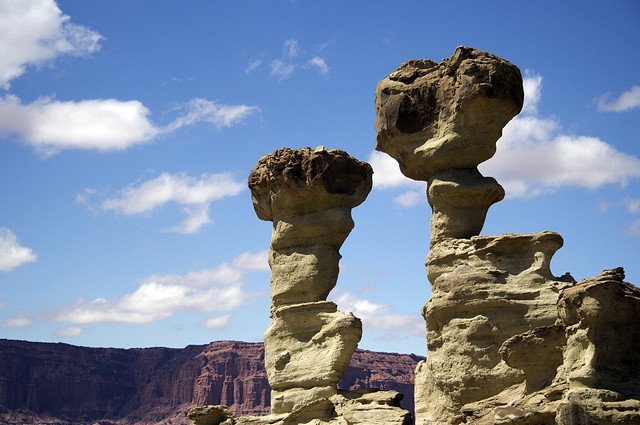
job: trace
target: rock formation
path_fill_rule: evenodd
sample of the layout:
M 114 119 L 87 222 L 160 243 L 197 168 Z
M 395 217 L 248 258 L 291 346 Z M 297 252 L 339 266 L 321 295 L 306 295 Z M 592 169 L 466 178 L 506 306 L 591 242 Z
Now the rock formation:
M 0 424 L 59 425 L 138 425 L 147 424 L 186 425 L 191 423 L 185 414 L 189 408 L 209 404 L 226 404 L 235 415 L 258 415 L 269 413 L 270 391 L 264 366 L 264 344 L 232 341 L 220 341 L 205 345 L 193 345 L 182 349 L 164 348 L 122 349 L 81 347 L 65 344 L 31 342 L 0 339 Z M 355 392 L 367 388 L 401 391 L 406 395 L 401 404 L 409 410 L 413 404 L 413 373 L 419 356 L 357 350 L 338 387 Z
M 550 269 L 551 256 L 564 244 L 560 235 L 550 232 L 522 235 L 479 236 L 489 207 L 504 198 L 504 189 L 493 178 L 482 176 L 476 166 L 492 156 L 504 125 L 521 110 L 523 103 L 522 77 L 517 67 L 496 56 L 467 47 L 458 47 L 451 56 L 439 63 L 424 59 L 406 62 L 379 83 L 376 92 L 377 149 L 394 157 L 407 177 L 428 182 L 427 197 L 433 212 L 431 220 L 431 244 L 426 266 L 433 295 L 422 311 L 427 325 L 427 360 L 417 365 L 415 389 L 416 424 L 502 423 L 561 424 L 609 423 L 610 418 L 640 421 L 637 402 L 632 399 L 639 390 L 637 362 L 632 367 L 624 356 L 634 357 L 627 342 L 616 343 L 611 328 L 637 333 L 637 288 L 621 283 L 620 273 L 606 273 L 594 281 L 607 281 L 606 289 L 599 283 L 576 284 L 571 276 L 554 277 Z M 607 318 L 599 316 L 618 303 L 625 305 L 621 317 L 612 312 Z M 624 371 L 635 372 L 636 381 L 622 386 Z M 601 305 L 601 299 L 615 299 L 614 304 Z M 606 361 L 617 364 L 613 371 Z
M 198 425 L 233 424 L 281 424 L 312 423 L 388 424 L 407 424 L 410 419 L 409 413 L 398 406 L 402 396 L 395 391 L 365 392 L 338 392 L 337 384 L 345 371 L 361 337 L 362 327 L 360 320 L 352 315 L 339 312 L 335 303 L 325 300 L 336 284 L 340 258 L 339 249 L 354 226 L 350 210 L 363 202 L 372 187 L 372 170 L 369 165 L 349 156 L 345 151 L 315 148 L 293 149 L 283 148 L 261 158 L 248 177 L 255 211 L 259 218 L 274 222 L 268 263 L 271 268 L 271 323 L 265 334 L 265 366 L 271 388 L 271 415 L 235 417 L 223 406 L 208 406 L 190 411 L 189 417 Z

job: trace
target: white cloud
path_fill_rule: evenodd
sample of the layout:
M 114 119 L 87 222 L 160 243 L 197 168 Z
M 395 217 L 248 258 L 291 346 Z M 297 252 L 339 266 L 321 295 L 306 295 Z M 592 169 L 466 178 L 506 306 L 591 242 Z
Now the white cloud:
M 18 317 L 18 318 L 9 319 L 3 323 L 3 327 L 12 328 L 22 328 L 31 326 L 34 322 L 30 319 L 22 317 Z
M 233 105 L 219 104 L 215 101 L 211 101 L 196 97 L 177 110 L 183 111 L 183 115 L 179 117 L 170 124 L 158 130 L 162 133 L 173 132 L 183 127 L 195 124 L 201 122 L 207 122 L 214 125 L 218 129 L 227 128 L 241 122 L 247 117 L 257 112 L 259 108 L 255 106 L 243 105 Z
M 625 200 L 626 208 L 627 206 L 627 211 L 632 214 L 636 214 L 640 213 L 640 198 L 629 198 Z
M 424 335 L 425 331 L 425 326 L 424 321 L 419 314 L 398 314 L 390 305 L 384 304 L 379 304 L 363 299 L 359 299 L 348 293 L 344 293 L 336 300 L 340 310 L 347 312 L 349 311 L 362 320 L 364 327 L 390 332 L 415 335 Z
M 43 97 L 30 104 L 24 104 L 15 96 L 0 97 L 0 133 L 13 133 L 19 135 L 23 141 L 33 146 L 42 153 L 51 154 L 63 149 L 86 149 L 104 151 L 125 149 L 133 145 L 146 142 L 158 135 L 160 131 L 148 120 L 149 110 L 139 101 L 121 101 L 114 99 L 104 99 L 62 102 Z
M 53 331 L 55 336 L 66 338 L 72 338 L 77 337 L 81 335 L 83 331 L 80 327 L 72 326 L 70 327 L 59 328 Z
M 329 68 L 325 60 L 319 56 L 315 56 L 307 62 L 306 66 L 315 68 L 320 74 L 321 75 L 325 77 L 328 76 L 329 72 Z
M 283 44 L 284 52 L 285 56 L 289 58 L 293 58 L 297 56 L 299 52 L 299 45 L 297 40 L 293 39 L 286 39 Z
M 611 94 L 607 93 L 598 100 L 598 108 L 600 111 L 611 112 L 621 112 L 630 110 L 636 108 L 640 108 L 640 85 L 635 85 L 623 93 L 616 99 L 612 101 L 609 100 Z
M 83 55 L 95 52 L 100 49 L 100 42 L 103 38 L 100 34 L 85 27 L 71 23 L 69 16 L 63 15 L 54 0 L 3 0 L 0 4 L 0 59 L 0 88 L 8 89 L 12 80 L 22 75 L 25 71 L 27 66 L 38 65 L 64 54 Z
M 23 104 L 16 96 L 8 95 L 0 99 L 0 134 L 18 134 L 24 142 L 35 147 L 39 152 L 50 155 L 64 149 L 82 149 L 102 151 L 124 150 L 134 145 L 148 142 L 158 136 L 173 132 L 183 127 L 201 122 L 209 122 L 219 129 L 225 128 L 237 123 L 257 111 L 258 107 L 243 105 L 223 105 L 204 99 L 193 99 L 181 108 L 182 115 L 166 126 L 158 127 L 149 120 L 150 111 L 140 102 L 135 100 L 123 101 L 112 99 L 100 99 L 76 101 L 58 101 L 48 98 L 41 98 L 29 104 Z
M 257 58 L 250 61 L 245 69 L 245 73 L 249 74 L 250 73 L 257 70 L 262 64 L 262 59 L 258 58 Z
M 209 204 L 205 204 L 192 207 L 184 207 L 182 210 L 187 216 L 181 223 L 168 229 L 169 232 L 185 234 L 191 234 L 197 232 L 203 227 L 211 222 L 209 215 Z
M 288 79 L 299 69 L 312 69 L 318 72 L 321 76 L 326 77 L 328 76 L 330 69 L 324 58 L 316 55 L 305 61 L 298 58 L 300 51 L 300 47 L 298 41 L 294 39 L 288 39 L 283 42 L 283 52 L 280 57 L 272 60 L 269 64 L 270 76 L 282 81 Z M 250 61 L 244 72 L 250 73 L 262 65 L 262 59 L 255 59 Z M 315 50 L 321 51 L 327 47 L 330 43 L 325 43 Z
M 537 107 L 541 97 L 542 83 L 543 79 L 541 75 L 536 74 L 529 70 L 525 71 L 525 77 L 523 80 L 524 96 L 523 113 L 537 113 Z
M 137 215 L 149 213 L 169 203 L 174 203 L 184 206 L 183 211 L 187 216 L 183 222 L 168 230 L 180 233 L 194 233 L 210 222 L 209 213 L 210 204 L 214 201 L 239 194 L 245 187 L 244 181 L 237 180 L 229 173 L 221 173 L 203 174 L 198 179 L 182 173 L 176 174 L 164 173 L 157 177 L 134 186 L 130 186 L 120 191 L 119 196 L 102 201 L 101 208 L 105 211 L 115 211 L 127 215 Z M 80 193 L 76 198 L 84 199 L 85 192 Z
M 219 329 L 224 327 L 228 324 L 230 317 L 229 315 L 225 315 L 217 317 L 211 318 L 201 322 L 201 326 L 207 329 L 212 330 Z
M 407 191 L 396 197 L 393 200 L 394 203 L 404 208 L 410 208 L 421 204 L 426 203 L 426 193 L 421 192 L 417 191 Z
M 376 151 L 372 151 L 369 156 L 368 161 L 372 167 L 374 172 L 373 177 L 373 184 L 374 188 L 381 189 L 401 187 L 405 187 L 422 188 L 426 187 L 426 183 L 413 180 L 406 177 L 401 173 L 398 162 L 387 154 Z
M 593 189 L 609 184 L 624 185 L 631 179 L 640 177 L 640 159 L 618 151 L 611 145 L 596 137 L 565 134 L 556 120 L 549 117 L 539 117 L 530 112 L 525 111 L 507 124 L 503 131 L 503 135 L 497 144 L 497 152 L 494 157 L 479 167 L 483 174 L 495 177 L 505 188 L 508 197 L 533 196 L 552 191 L 564 186 L 573 186 Z M 535 75 L 525 78 L 525 86 L 539 87 L 539 80 Z M 533 105 L 538 101 L 531 100 Z
M 148 323 L 165 319 L 182 310 L 206 313 L 227 311 L 231 311 L 252 298 L 254 294 L 246 292 L 242 289 L 244 275 L 252 271 L 263 271 L 266 263 L 266 251 L 256 253 L 246 253 L 237 257 L 230 263 L 224 263 L 217 267 L 199 270 L 182 275 L 154 275 L 142 280 L 136 290 L 116 300 L 107 300 L 103 298 L 97 298 L 89 302 L 81 300 L 59 312 L 57 320 L 79 324 L 102 323 Z
M 10 229 L 6 228 L 0 227 L 0 271 L 8 272 L 17 267 L 37 260 L 37 255 L 29 248 L 24 247 L 20 245 L 15 234 Z
M 294 64 L 285 62 L 280 59 L 276 59 L 271 62 L 270 67 L 271 70 L 270 73 L 271 76 L 279 79 L 280 80 L 284 80 L 290 78 L 294 72 L 296 67 Z

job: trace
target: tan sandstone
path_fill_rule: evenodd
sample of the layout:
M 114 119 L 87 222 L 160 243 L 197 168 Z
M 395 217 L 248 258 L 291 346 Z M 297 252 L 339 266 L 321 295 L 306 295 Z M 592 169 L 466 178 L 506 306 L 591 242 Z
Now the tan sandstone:
M 244 416 L 236 419 L 221 406 L 209 406 L 208 414 L 193 412 L 193 420 L 203 425 L 228 424 L 409 424 L 410 414 L 399 407 L 401 395 L 395 391 L 348 393 L 338 392 L 337 384 L 347 367 L 361 337 L 362 322 L 350 313 L 346 314 L 337 310 L 336 304 L 325 300 L 336 284 L 339 270 L 340 247 L 354 226 L 350 210 L 363 202 L 372 187 L 372 170 L 369 165 L 349 156 L 345 151 L 320 148 L 296 149 L 283 148 L 261 158 L 248 177 L 254 208 L 259 218 L 274 222 L 268 263 L 271 268 L 271 322 L 264 335 L 265 353 L 265 367 L 271 389 L 271 414 L 267 416 Z
M 428 182 L 427 197 L 433 212 L 431 219 L 431 244 L 426 266 L 433 295 L 423 309 L 427 330 L 427 360 L 417 365 L 415 386 L 416 424 L 576 424 L 639 423 L 637 395 L 640 391 L 638 350 L 631 350 L 629 341 L 638 338 L 638 288 L 622 282 L 621 271 L 611 271 L 577 285 L 569 274 L 555 278 L 550 269 L 551 258 L 564 242 L 554 231 L 523 235 L 479 236 L 489 207 L 504 198 L 504 189 L 492 178 L 482 176 L 476 166 L 492 156 L 503 126 L 523 107 L 522 77 L 516 66 L 491 54 L 461 46 L 451 56 L 438 64 L 429 60 L 407 61 L 378 84 L 376 95 L 377 149 L 397 159 L 401 170 L 407 177 Z

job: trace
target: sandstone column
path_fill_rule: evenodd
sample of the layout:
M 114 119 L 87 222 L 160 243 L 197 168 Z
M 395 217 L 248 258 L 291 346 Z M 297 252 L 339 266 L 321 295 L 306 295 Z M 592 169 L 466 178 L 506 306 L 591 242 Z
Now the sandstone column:
M 320 148 L 313 150 L 283 148 L 261 158 L 248 179 L 255 211 L 260 219 L 274 221 L 269 262 L 272 271 L 271 284 L 271 323 L 265 334 L 265 365 L 272 390 L 271 405 L 272 414 L 284 414 L 321 400 L 327 400 L 337 393 L 337 383 L 347 366 L 361 336 L 361 321 L 352 315 L 340 312 L 334 303 L 325 300 L 336 283 L 339 267 L 339 249 L 354 225 L 351 215 L 351 209 L 363 202 L 371 189 L 372 171 L 370 166 L 351 157 L 343 151 Z
M 528 235 L 479 236 L 489 207 L 504 198 L 504 190 L 493 178 L 482 176 L 476 166 L 494 155 L 498 138 L 507 122 L 521 110 L 523 102 L 522 77 L 517 67 L 496 56 L 467 47 L 458 47 L 450 57 L 438 63 L 428 60 L 413 60 L 405 63 L 379 83 L 376 92 L 376 111 L 377 149 L 390 155 L 399 162 L 401 171 L 409 178 L 428 182 L 427 197 L 433 211 L 431 222 L 431 246 L 427 261 L 427 272 L 433 296 L 423 309 L 427 327 L 428 359 L 416 369 L 416 424 L 432 424 L 463 423 L 473 410 L 462 406 L 496 395 L 512 385 L 524 382 L 524 372 L 504 364 L 498 350 L 509 337 L 539 326 L 552 325 L 556 319 L 555 304 L 559 287 L 565 284 L 552 276 L 549 266 L 553 253 L 562 246 L 562 237 L 552 232 Z

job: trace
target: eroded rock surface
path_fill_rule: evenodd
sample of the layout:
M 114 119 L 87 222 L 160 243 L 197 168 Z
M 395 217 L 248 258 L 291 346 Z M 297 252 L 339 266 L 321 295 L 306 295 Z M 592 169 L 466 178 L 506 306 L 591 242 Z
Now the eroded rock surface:
M 553 232 L 519 235 L 479 236 L 489 207 L 504 198 L 504 190 L 493 178 L 482 176 L 476 166 L 492 156 L 504 125 L 522 109 L 523 96 L 522 77 L 516 66 L 491 54 L 463 46 L 438 64 L 429 60 L 409 60 L 379 83 L 376 93 L 377 149 L 394 157 L 407 177 L 428 182 L 427 197 L 433 212 L 431 220 L 431 245 L 427 260 L 427 273 L 433 295 L 422 311 L 427 325 L 427 359 L 416 367 L 415 398 L 416 424 L 585 424 L 640 423 L 638 401 L 640 389 L 639 351 L 631 348 L 638 335 L 638 288 L 622 282 L 623 270 L 612 270 L 577 285 L 569 274 L 556 278 L 549 269 L 552 256 L 563 244 L 561 236 Z
M 635 424 L 640 423 L 640 351 L 637 346 L 640 336 L 640 288 L 624 281 L 624 272 L 622 268 L 606 270 L 601 274 L 563 292 L 558 302 L 559 317 L 566 330 L 567 344 L 564 353 L 564 361 L 558 379 L 566 380 L 568 387 L 560 404 L 556 422 L 565 425 L 583 423 L 596 423 Z
M 338 250 L 354 226 L 350 210 L 363 202 L 372 187 L 372 171 L 370 166 L 351 157 L 343 151 L 320 149 L 280 149 L 261 158 L 249 177 L 253 204 L 259 218 L 274 221 L 269 262 L 272 270 L 271 285 L 272 302 L 271 323 L 265 334 L 265 365 L 272 390 L 272 414 L 291 413 L 308 404 L 337 395 L 337 384 L 347 367 L 361 337 L 362 327 L 360 320 L 349 314 L 340 313 L 335 304 L 325 299 L 334 287 L 338 276 L 340 254 Z
M 552 256 L 562 246 L 562 237 L 552 232 L 525 235 L 475 236 L 468 239 L 447 239 L 431 247 L 427 262 L 428 274 L 432 288 L 432 296 L 423 311 L 427 326 L 427 361 L 418 365 L 416 372 L 416 416 L 419 424 L 438 423 L 462 423 L 465 419 L 464 406 L 496 395 L 514 385 L 530 381 L 532 386 L 540 385 L 537 374 L 551 359 L 545 356 L 539 360 L 543 365 L 522 370 L 504 361 L 505 356 L 512 364 L 522 364 L 524 355 L 515 336 L 528 341 L 536 338 L 525 333 L 553 325 L 557 318 L 556 302 L 560 291 L 571 283 L 552 276 L 549 266 Z M 551 380 L 555 375 L 554 368 L 540 380 Z M 532 371 L 535 377 L 527 380 Z
M 269 262 L 271 269 L 271 323 L 265 334 L 265 366 L 271 388 L 271 414 L 267 416 L 245 416 L 237 418 L 221 414 L 223 407 L 209 407 L 218 423 L 257 424 L 296 424 L 300 423 L 355 424 L 409 424 L 410 414 L 398 406 L 402 396 L 395 391 L 352 393 L 338 393 L 337 384 L 345 371 L 361 337 L 362 322 L 352 315 L 340 312 L 333 302 L 326 301 L 326 297 L 336 284 L 339 268 L 339 249 L 354 225 L 350 210 L 363 202 L 372 187 L 372 168 L 339 150 L 318 149 L 280 149 L 261 158 L 249 177 L 253 205 L 259 218 L 273 222 Z M 194 420 L 210 421 L 211 415 L 197 415 L 194 411 Z
M 524 95 L 521 75 L 518 68 L 509 62 L 494 55 L 468 47 L 462 46 L 457 48 L 451 56 L 438 63 L 428 60 L 413 60 L 406 62 L 379 83 L 376 90 L 376 112 L 377 150 L 387 153 L 398 161 L 403 174 L 415 180 L 427 181 L 439 171 L 454 169 L 472 169 L 495 154 L 497 141 L 505 124 L 522 109 Z

